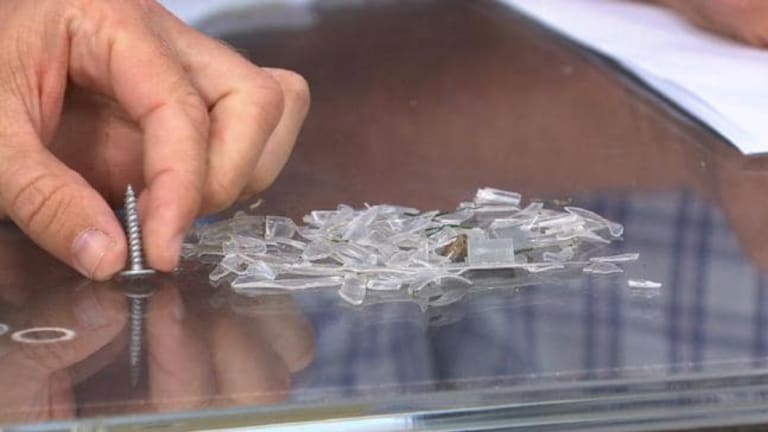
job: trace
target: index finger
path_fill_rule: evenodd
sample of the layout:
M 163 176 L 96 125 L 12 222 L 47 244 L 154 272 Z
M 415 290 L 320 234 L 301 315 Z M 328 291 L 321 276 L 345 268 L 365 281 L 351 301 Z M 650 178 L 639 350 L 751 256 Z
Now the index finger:
M 106 34 L 93 43 L 93 30 L 74 29 L 72 61 L 73 79 L 79 84 L 111 94 L 141 128 L 144 136 L 143 155 L 144 178 L 146 186 L 140 197 L 140 206 L 142 213 L 145 252 L 150 266 L 167 272 L 176 265 L 183 237 L 200 208 L 206 172 L 206 155 L 209 121 L 206 105 L 173 55 L 141 17 L 144 12 L 130 2 L 120 3 L 126 10 L 114 7 L 105 14 L 113 19 L 101 19 L 97 35 Z M 78 36 L 77 31 L 88 32 Z

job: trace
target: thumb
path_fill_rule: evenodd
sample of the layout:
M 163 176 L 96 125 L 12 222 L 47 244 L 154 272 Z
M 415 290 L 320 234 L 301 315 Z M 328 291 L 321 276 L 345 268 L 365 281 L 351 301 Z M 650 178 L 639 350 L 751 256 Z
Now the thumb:
M 37 134 L 28 127 L 23 134 L 18 127 L 13 135 L 0 133 L 0 207 L 17 225 L 39 245 L 89 278 L 100 280 L 108 279 L 124 266 L 127 254 L 124 232 L 115 215 L 101 196 L 78 174 L 66 166 L 42 145 Z

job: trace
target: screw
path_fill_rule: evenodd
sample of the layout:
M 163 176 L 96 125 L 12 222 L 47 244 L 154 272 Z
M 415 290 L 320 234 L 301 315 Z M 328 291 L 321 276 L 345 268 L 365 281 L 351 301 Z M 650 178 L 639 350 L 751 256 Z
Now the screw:
M 140 224 L 135 194 L 132 187 L 128 184 L 125 200 L 125 222 L 129 245 L 129 268 L 119 274 L 124 280 L 123 288 L 126 296 L 130 299 L 129 342 L 129 362 L 131 383 L 135 388 L 142 374 L 142 368 L 144 340 L 144 323 L 147 298 L 153 294 L 153 288 L 148 279 L 156 272 L 144 266 Z

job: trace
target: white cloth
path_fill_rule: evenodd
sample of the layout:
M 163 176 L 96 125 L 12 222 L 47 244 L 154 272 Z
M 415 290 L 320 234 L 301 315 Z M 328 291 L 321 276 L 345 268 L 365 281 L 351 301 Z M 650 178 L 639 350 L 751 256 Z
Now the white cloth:
M 559 32 L 617 61 L 648 84 L 718 132 L 744 153 L 750 155 L 768 152 L 768 51 L 732 41 L 694 27 L 673 12 L 657 6 L 635 1 L 619 0 L 500 0 Z

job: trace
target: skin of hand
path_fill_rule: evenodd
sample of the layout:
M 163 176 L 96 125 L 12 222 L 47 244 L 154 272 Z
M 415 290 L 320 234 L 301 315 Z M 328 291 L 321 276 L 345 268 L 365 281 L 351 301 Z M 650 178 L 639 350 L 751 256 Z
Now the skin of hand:
M 761 0 L 656 0 L 656 2 L 676 10 L 693 23 L 701 27 L 718 33 L 736 40 L 759 46 L 768 46 L 768 2 Z
M 116 282 L 99 283 L 86 280 L 35 246 L 19 231 L 7 226 L 0 228 L 0 273 L 0 315 L 12 332 L 30 327 L 51 326 L 74 330 L 77 336 L 70 341 L 39 345 L 14 342 L 8 334 L 0 336 L 0 405 L 0 423 L 36 422 L 71 419 L 76 416 L 145 412 L 161 412 L 210 406 L 275 403 L 284 400 L 290 393 L 291 375 L 307 366 L 314 356 L 314 337 L 312 329 L 298 307 L 288 296 L 273 296 L 259 301 L 260 312 L 248 315 L 232 312 L 232 308 L 213 309 L 208 302 L 209 296 L 196 291 L 182 299 L 181 293 L 195 291 L 195 286 L 165 278 L 150 300 L 146 319 L 147 363 L 145 369 L 146 386 L 134 388 L 130 385 L 126 351 L 127 337 L 128 301 Z
M 275 178 L 289 156 L 309 106 L 309 91 L 306 81 L 294 72 L 257 67 L 223 44 L 188 27 L 153 0 L 44 0 L 26 1 L 0 0 L 0 108 L 0 216 L 9 217 L 39 245 L 89 278 L 105 280 L 125 266 L 127 249 L 124 232 L 110 206 L 121 206 L 127 183 L 138 191 L 146 257 L 150 266 L 167 272 L 176 266 L 183 236 L 197 215 L 222 210 L 240 198 L 265 189 Z

